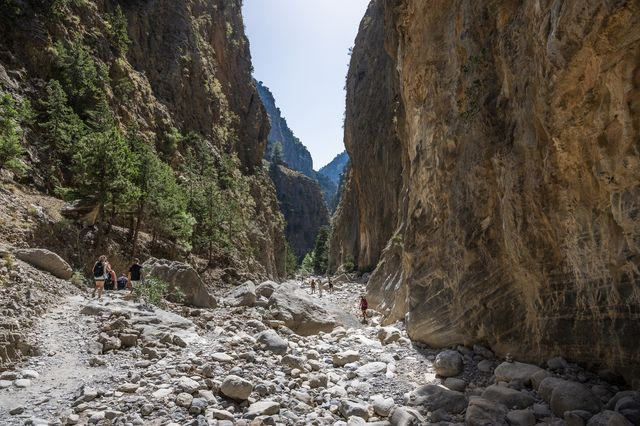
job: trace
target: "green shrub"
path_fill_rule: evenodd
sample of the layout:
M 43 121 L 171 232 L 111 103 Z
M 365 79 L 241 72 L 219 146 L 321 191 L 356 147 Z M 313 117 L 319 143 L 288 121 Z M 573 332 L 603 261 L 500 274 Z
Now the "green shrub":
M 164 281 L 156 277 L 148 275 L 145 270 L 145 280 L 138 286 L 134 290 L 135 297 L 144 299 L 146 302 L 158 307 L 162 308 L 166 306 L 166 300 L 178 303 L 182 303 L 185 299 L 184 293 L 179 289 L 173 287 Z
M 0 91 L 0 170 L 5 169 L 10 170 L 17 174 L 23 174 L 28 168 L 23 159 L 26 151 L 23 145 L 24 131 L 21 124 L 28 122 L 32 114 L 28 100 L 18 104 L 11 95 Z

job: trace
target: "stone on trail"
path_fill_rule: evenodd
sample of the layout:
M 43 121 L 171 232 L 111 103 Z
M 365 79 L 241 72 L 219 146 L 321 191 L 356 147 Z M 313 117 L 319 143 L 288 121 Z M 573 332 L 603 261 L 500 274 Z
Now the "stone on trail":
M 536 420 L 535 416 L 532 411 L 528 410 L 515 410 L 507 413 L 507 420 L 511 426 L 533 426 L 536 424 Z
M 473 352 L 474 352 L 479 355 L 486 359 L 491 359 L 495 358 L 493 352 L 489 349 L 481 345 L 477 344 L 473 345 Z
M 402 336 L 400 330 L 394 327 L 389 326 L 387 327 L 383 327 L 378 330 L 377 335 L 378 338 L 383 345 L 387 345 L 394 342 L 400 340 Z
M 253 385 L 249 381 L 235 375 L 230 375 L 225 378 L 220 386 L 220 392 L 224 395 L 230 398 L 237 400 L 246 400 L 250 395 L 253 389 Z
M 337 367 L 341 367 L 347 364 L 359 361 L 360 359 L 360 355 L 358 351 L 352 350 L 349 350 L 341 352 L 335 353 L 332 358 L 333 365 Z
M 375 414 L 382 417 L 388 417 L 392 410 L 395 405 L 393 398 L 386 398 L 382 395 L 375 395 L 371 398 L 373 409 Z
M 506 421 L 507 409 L 504 405 L 478 397 L 471 397 L 469 405 L 466 410 L 465 421 L 465 426 L 486 426 L 490 425 L 494 426 L 508 426 L 508 422 Z
M 489 360 L 485 359 L 480 361 L 477 365 L 478 370 L 487 373 L 491 373 L 493 370 L 494 362 Z
M 179 394 L 178 394 L 176 398 L 176 405 L 181 406 L 179 407 L 189 408 L 191 405 L 194 398 L 193 397 L 190 393 L 183 392 Z
M 463 393 L 453 391 L 437 385 L 428 384 L 419 387 L 408 394 L 405 404 L 412 406 L 421 406 L 428 411 L 433 411 L 442 409 L 448 413 L 453 413 L 455 414 L 463 412 L 467 406 L 467 401 Z
M 21 249 L 14 251 L 15 257 L 37 268 L 50 273 L 59 278 L 67 280 L 71 278 L 73 274 L 73 271 L 69 264 L 58 255 L 46 249 L 32 248 L 28 249 Z
M 279 336 L 278 333 L 273 330 L 266 330 L 259 333 L 255 336 L 256 341 L 262 348 L 274 353 L 282 355 L 286 353 L 289 347 L 288 341 Z
M 387 364 L 383 362 L 371 362 L 363 365 L 357 368 L 355 372 L 357 376 L 363 378 L 367 378 L 378 375 L 385 372 L 387 369 Z
M 450 377 L 443 382 L 444 386 L 451 390 L 457 391 L 460 392 L 464 392 L 467 386 L 467 382 L 461 379 Z
M 218 305 L 215 297 L 209 293 L 203 281 L 193 267 L 185 263 L 161 259 L 149 258 L 142 266 L 149 270 L 149 275 L 165 281 L 170 287 L 170 289 L 177 288 L 185 295 L 185 303 L 193 306 L 205 308 L 214 308 Z
M 390 421 L 391 424 L 395 426 L 409 426 L 420 425 L 424 424 L 425 420 L 423 416 L 416 410 L 410 407 L 397 407 L 393 412 Z
M 459 352 L 452 350 L 446 350 L 439 353 L 436 357 L 434 364 L 435 371 L 437 375 L 444 377 L 449 377 L 458 375 L 462 371 L 463 367 L 463 362 L 462 357 Z
M 563 383 L 559 383 L 554 388 L 551 395 L 550 404 L 552 412 L 559 417 L 564 417 L 565 411 L 582 410 L 588 411 L 594 414 L 601 410 L 602 405 L 598 397 L 586 386 L 580 383 L 567 381 L 563 381 Z
M 139 387 L 139 385 L 135 383 L 124 383 L 118 387 L 118 391 L 125 393 L 135 393 Z
M 368 421 L 369 416 L 369 412 L 368 405 L 360 401 L 348 399 L 344 399 L 340 401 L 340 406 L 339 408 L 341 415 L 347 419 L 352 416 L 360 417 Z
M 245 414 L 246 418 L 252 419 L 258 416 L 265 416 L 278 414 L 280 410 L 280 405 L 278 402 L 267 400 L 259 401 L 254 403 L 249 406 L 247 411 Z
M 494 371 L 494 375 L 497 381 L 502 381 L 509 382 L 513 380 L 519 380 L 526 384 L 531 383 L 531 377 L 535 374 L 545 370 L 535 365 L 517 362 L 502 362 Z
M 13 382 L 13 383 L 16 387 L 23 388 L 25 388 L 31 386 L 31 380 L 29 379 L 18 379 Z
M 264 297 L 268 299 L 269 299 L 278 286 L 278 284 L 272 281 L 265 281 L 256 287 L 255 292 L 258 297 Z
M 39 377 L 39 373 L 34 370 L 26 369 L 21 371 L 21 374 L 23 378 L 36 379 Z
M 256 287 L 252 281 L 246 281 L 245 283 L 237 287 L 230 292 L 227 298 L 228 303 L 232 306 L 236 307 L 241 306 L 245 306 L 250 307 L 254 305 L 256 301 Z
M 196 392 L 200 389 L 200 385 L 194 380 L 188 377 L 181 377 L 178 382 L 178 388 L 184 392 L 191 394 L 195 393 Z
M 535 401 L 534 397 L 519 391 L 499 385 L 491 385 L 485 389 L 485 390 L 482 394 L 482 398 L 492 401 L 500 403 L 511 409 L 515 408 L 520 409 L 530 407 Z
M 172 394 L 174 389 L 170 388 L 162 388 L 164 389 L 159 389 L 152 393 L 152 396 L 157 399 L 162 399 Z
M 632 426 L 633 424 L 624 416 L 614 411 L 606 410 L 602 412 L 591 417 L 587 423 L 587 426 Z
M 547 377 L 542 380 L 537 389 L 539 395 L 542 399 L 548 403 L 550 403 L 552 393 L 555 388 L 556 387 L 566 381 L 557 377 Z

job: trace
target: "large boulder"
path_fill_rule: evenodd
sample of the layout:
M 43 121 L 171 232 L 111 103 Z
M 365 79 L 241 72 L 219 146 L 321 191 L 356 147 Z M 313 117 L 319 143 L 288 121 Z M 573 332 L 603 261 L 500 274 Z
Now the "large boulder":
M 472 397 L 466 410 L 465 421 L 465 425 L 470 426 L 485 426 L 489 425 L 500 426 L 507 426 L 508 424 L 506 417 L 508 410 L 504 405 L 478 397 Z
M 252 281 L 246 281 L 245 283 L 237 287 L 231 291 L 228 297 L 229 303 L 233 306 L 247 306 L 249 307 L 254 305 L 256 301 L 256 287 Z
M 594 414 L 598 413 L 601 409 L 602 405 L 598 397 L 586 386 L 577 382 L 563 381 L 562 383 L 558 383 L 554 388 L 551 395 L 550 404 L 552 410 L 554 414 L 563 418 L 566 411 L 582 410 L 590 412 Z
M 268 280 L 258 285 L 255 290 L 257 297 L 261 297 L 270 298 L 271 296 L 278 286 L 278 284 L 273 281 Z
M 224 395 L 230 398 L 237 400 L 247 400 L 253 390 L 253 386 L 251 382 L 235 375 L 228 375 L 223 381 L 220 386 L 220 392 Z
M 500 403 L 511 409 L 515 408 L 517 409 L 521 409 L 529 407 L 535 402 L 535 398 L 525 393 L 500 385 L 491 385 L 485 389 L 485 390 L 482 394 L 482 398 L 492 401 Z
M 419 387 L 410 393 L 405 401 L 406 405 L 415 406 L 421 406 L 427 411 L 443 410 L 449 413 L 462 413 L 467 406 L 467 401 L 463 393 L 447 389 L 437 385 L 428 384 Z
M 29 249 L 21 249 L 14 251 L 15 257 L 39 269 L 46 271 L 59 278 L 64 279 L 70 279 L 73 274 L 73 270 L 68 263 L 55 253 L 45 249 L 35 248 L 31 248 Z
M 207 308 L 213 308 L 217 306 L 217 302 L 215 297 L 209 293 L 204 283 L 194 268 L 185 263 L 161 259 L 149 258 L 143 265 L 149 275 L 164 281 L 173 289 L 178 288 L 185 296 L 185 303 L 193 306 Z
M 269 300 L 268 307 L 276 319 L 284 321 L 285 325 L 296 333 L 303 336 L 307 336 L 323 332 L 330 332 L 336 326 L 336 320 L 328 311 L 313 299 L 299 291 L 297 284 L 293 283 L 288 283 L 278 287 Z
M 532 376 L 544 370 L 536 365 L 517 362 L 503 362 L 495 369 L 494 374 L 497 381 L 502 381 L 509 382 L 513 380 L 521 381 L 526 384 L 531 383 Z
M 261 348 L 277 354 L 284 355 L 287 351 L 289 346 L 288 341 L 278 335 L 274 330 L 269 329 L 261 332 L 254 337 Z

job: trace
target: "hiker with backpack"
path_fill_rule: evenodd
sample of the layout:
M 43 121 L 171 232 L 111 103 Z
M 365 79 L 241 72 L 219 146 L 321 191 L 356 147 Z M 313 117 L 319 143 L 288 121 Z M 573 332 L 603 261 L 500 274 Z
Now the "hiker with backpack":
M 143 274 L 142 267 L 139 263 L 139 259 L 135 258 L 133 264 L 130 266 L 128 274 L 128 281 L 130 288 L 130 295 L 134 290 L 144 279 Z
M 363 319 L 363 323 L 366 322 L 368 305 L 368 302 L 364 294 L 362 296 L 361 294 L 360 304 L 360 308 L 362 313 Z
M 105 264 L 107 273 L 106 274 L 104 285 L 104 289 L 110 291 L 115 289 L 117 280 L 117 276 L 110 263 L 106 262 Z
M 106 262 L 107 264 L 107 258 L 105 255 L 101 255 L 94 265 L 93 268 L 93 274 L 95 283 L 95 287 L 92 296 L 93 298 L 97 289 L 98 296 L 98 300 L 100 300 L 104 291 L 104 286 L 107 275 Z
M 315 293 L 316 285 L 314 278 L 313 280 L 312 278 L 310 282 L 311 294 L 313 294 Z
M 334 288 L 333 283 L 330 276 L 329 278 L 328 276 L 328 289 L 329 293 L 333 293 L 334 292 Z
M 123 272 L 117 281 L 117 290 L 124 290 L 126 289 L 128 285 L 128 281 L 127 274 Z

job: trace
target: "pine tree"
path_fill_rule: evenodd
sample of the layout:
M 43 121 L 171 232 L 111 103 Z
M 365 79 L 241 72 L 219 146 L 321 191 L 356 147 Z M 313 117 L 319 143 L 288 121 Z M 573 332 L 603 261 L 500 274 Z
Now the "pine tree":
M 121 7 L 117 4 L 115 12 L 108 17 L 109 29 L 109 33 L 116 55 L 121 56 L 125 56 L 131 43 L 128 35 L 127 24 L 127 19 L 123 12 Z
M 22 144 L 24 133 L 21 123 L 26 120 L 29 113 L 29 104 L 18 105 L 11 95 L 0 92 L 0 170 L 5 169 L 13 171 L 15 173 L 20 174 L 27 170 L 27 166 L 22 159 L 26 152 Z
M 316 274 L 325 274 L 328 266 L 328 251 L 329 227 L 321 227 L 318 232 L 316 239 L 314 250 L 314 256 L 313 269 Z
M 73 155 L 81 139 L 87 132 L 86 126 L 68 105 L 67 96 L 58 80 L 52 80 L 46 85 L 47 97 L 43 104 L 45 116 L 40 125 L 43 128 L 47 143 L 46 152 L 46 162 L 51 178 L 48 183 L 50 189 L 56 189 L 59 194 L 64 191 L 62 186 L 65 182 L 64 172 L 69 170 Z

